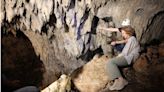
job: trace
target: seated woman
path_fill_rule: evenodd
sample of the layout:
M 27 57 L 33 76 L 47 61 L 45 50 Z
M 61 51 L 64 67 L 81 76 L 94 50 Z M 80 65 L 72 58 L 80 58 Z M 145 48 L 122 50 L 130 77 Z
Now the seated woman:
M 118 67 L 121 66 L 127 66 L 129 65 L 137 59 L 139 55 L 140 47 L 139 43 L 135 37 L 133 36 L 134 30 L 131 26 L 125 26 L 121 28 L 120 28 L 122 36 L 124 37 L 125 41 L 122 41 L 126 43 L 121 53 L 117 57 L 113 58 L 112 59 L 108 61 L 107 67 L 107 71 L 108 73 L 109 79 L 114 81 L 113 85 L 108 88 L 111 90 L 120 90 L 124 88 L 128 83 L 122 76 L 120 72 Z M 123 42 L 118 42 L 117 41 L 110 43 L 113 45 L 120 43 L 121 43 Z
M 125 45 L 125 43 L 128 41 L 125 39 L 118 41 L 114 41 L 110 44 L 114 46 L 114 50 L 115 49 L 119 52 L 121 52 L 123 49 Z M 114 28 L 110 27 L 110 28 L 99 27 L 99 30 L 102 30 L 103 32 L 103 30 L 111 32 L 116 32 L 117 34 L 121 34 L 121 32 L 120 28 Z M 123 37 L 118 37 L 121 38 Z

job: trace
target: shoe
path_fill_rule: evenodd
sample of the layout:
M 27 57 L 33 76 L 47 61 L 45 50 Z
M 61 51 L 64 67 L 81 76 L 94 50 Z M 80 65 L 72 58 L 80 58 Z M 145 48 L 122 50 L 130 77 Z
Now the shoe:
M 112 86 L 111 85 L 110 90 L 120 90 L 124 88 L 128 83 L 125 79 L 121 80 L 117 80 L 114 84 L 116 84 Z
M 115 90 L 115 86 L 118 85 L 118 79 L 115 79 L 115 80 L 112 86 L 109 87 L 110 90 Z
M 113 84 L 115 82 L 111 81 L 109 83 L 108 81 L 107 88 L 110 88 Z
M 117 86 L 116 90 L 120 90 L 124 88 L 128 83 L 128 80 L 127 82 L 124 78 L 118 86 Z
M 100 92 L 109 92 L 110 90 L 109 89 L 112 85 L 114 81 L 112 80 L 113 81 L 109 81 L 104 89 L 100 90 Z

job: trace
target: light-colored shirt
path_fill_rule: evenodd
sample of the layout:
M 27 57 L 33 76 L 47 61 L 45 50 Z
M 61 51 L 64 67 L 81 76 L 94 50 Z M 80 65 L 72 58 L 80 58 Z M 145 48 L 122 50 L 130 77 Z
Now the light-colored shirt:
M 135 61 L 136 61 L 136 60 L 139 56 L 140 47 L 139 43 L 135 37 L 133 36 L 131 36 L 128 40 L 126 44 L 121 53 L 122 56 L 124 56 L 128 63 L 129 64 L 130 64 Z

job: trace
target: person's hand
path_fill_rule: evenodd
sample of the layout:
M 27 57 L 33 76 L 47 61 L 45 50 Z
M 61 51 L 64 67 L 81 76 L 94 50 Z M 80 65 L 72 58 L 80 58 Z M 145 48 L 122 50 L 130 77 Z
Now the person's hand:
M 106 31 L 106 28 L 102 27 L 97 28 L 102 31 Z
M 98 30 L 103 30 L 103 28 L 102 27 L 98 27 Z
M 103 33 L 104 29 L 102 27 L 98 27 L 97 33 Z
M 110 43 L 112 44 L 110 45 L 115 46 L 116 44 L 116 42 L 114 41 Z
M 122 53 L 118 54 L 118 57 L 124 56 L 121 54 Z

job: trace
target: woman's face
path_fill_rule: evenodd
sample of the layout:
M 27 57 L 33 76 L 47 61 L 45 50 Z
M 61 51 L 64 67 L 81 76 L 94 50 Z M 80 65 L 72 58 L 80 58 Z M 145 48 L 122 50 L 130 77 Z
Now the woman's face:
M 128 39 L 129 37 L 129 35 L 123 30 L 121 31 L 123 38 Z

